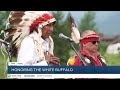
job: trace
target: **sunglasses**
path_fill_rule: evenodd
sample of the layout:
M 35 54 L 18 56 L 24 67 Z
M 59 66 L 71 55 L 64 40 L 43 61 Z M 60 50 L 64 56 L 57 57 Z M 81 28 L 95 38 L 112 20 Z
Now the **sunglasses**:
M 94 44 L 98 43 L 99 45 L 100 41 L 92 41 L 92 44 Z

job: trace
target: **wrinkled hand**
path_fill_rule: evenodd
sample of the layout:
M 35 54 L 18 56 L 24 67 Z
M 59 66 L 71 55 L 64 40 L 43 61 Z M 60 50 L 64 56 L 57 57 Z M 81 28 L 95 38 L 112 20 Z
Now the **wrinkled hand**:
M 52 56 L 49 62 L 50 64 L 55 65 L 60 65 L 60 59 L 58 57 L 54 56 Z
M 51 54 L 47 52 L 48 53 L 43 53 L 45 54 L 45 58 L 49 64 L 54 65 L 60 65 L 60 59 L 58 57 L 54 56 Z

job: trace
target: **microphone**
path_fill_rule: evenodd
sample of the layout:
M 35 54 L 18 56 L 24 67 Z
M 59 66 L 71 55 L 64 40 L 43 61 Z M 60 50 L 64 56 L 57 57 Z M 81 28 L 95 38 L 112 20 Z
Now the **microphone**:
M 70 42 L 74 42 L 72 39 L 66 36 L 62 33 L 61 34 L 60 32 L 59 37 L 62 38 L 69 40 Z

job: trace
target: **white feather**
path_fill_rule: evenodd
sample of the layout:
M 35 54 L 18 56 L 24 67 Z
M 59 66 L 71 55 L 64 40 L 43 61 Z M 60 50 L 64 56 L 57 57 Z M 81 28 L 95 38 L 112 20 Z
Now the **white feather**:
M 76 44 L 78 44 L 80 39 L 80 34 L 78 28 L 74 26 L 75 27 L 70 28 L 72 29 L 71 36 L 71 37 Z
M 30 25 L 30 23 L 28 22 L 24 23 L 26 22 L 22 22 L 22 24 L 21 24 L 23 27 L 18 28 L 16 32 L 13 37 L 13 41 L 17 38 L 18 38 L 15 43 L 16 43 L 16 47 L 19 48 L 22 41 L 25 37 L 29 35 L 30 31 L 28 25 Z M 20 36 L 19 38 L 17 37 Z

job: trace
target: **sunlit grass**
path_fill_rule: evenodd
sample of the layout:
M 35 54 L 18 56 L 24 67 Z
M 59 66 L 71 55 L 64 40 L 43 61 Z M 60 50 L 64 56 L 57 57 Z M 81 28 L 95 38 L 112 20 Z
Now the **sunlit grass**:
M 5 71 L 5 66 L 7 58 L 5 58 L 5 61 L 3 56 L 0 52 L 0 79 L 5 79 L 4 73 Z M 12 58 L 12 61 L 16 61 L 16 59 L 14 58 Z
M 116 55 L 106 54 L 103 55 L 105 56 L 107 63 L 107 65 L 112 66 L 120 66 L 120 54 Z
M 5 68 L 4 70 L 5 65 L 4 58 L 3 59 L 2 55 L 0 55 L 0 79 L 3 79 L 4 77 L 4 72 Z

